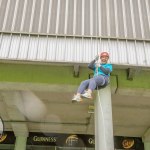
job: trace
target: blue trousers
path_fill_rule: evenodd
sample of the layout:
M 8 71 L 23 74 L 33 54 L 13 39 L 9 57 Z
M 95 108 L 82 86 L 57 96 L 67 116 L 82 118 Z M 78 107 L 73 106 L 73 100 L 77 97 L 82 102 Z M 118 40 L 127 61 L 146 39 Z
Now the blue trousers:
M 108 84 L 109 77 L 103 76 L 104 75 L 100 75 L 98 76 L 94 76 L 93 78 L 86 80 L 82 81 L 77 91 L 77 93 L 83 94 L 86 89 L 88 89 L 92 90 L 92 91 L 96 89 L 97 85 L 99 88 L 99 86 L 103 86 L 104 84 Z

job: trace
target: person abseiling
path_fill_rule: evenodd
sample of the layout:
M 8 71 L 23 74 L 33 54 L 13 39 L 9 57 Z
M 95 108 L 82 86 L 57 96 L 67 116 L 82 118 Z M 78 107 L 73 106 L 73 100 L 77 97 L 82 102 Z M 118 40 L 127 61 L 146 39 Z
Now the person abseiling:
M 103 52 L 99 54 L 101 55 L 97 55 L 94 60 L 93 60 L 89 63 L 88 68 L 93 70 L 94 72 L 94 76 L 90 79 L 82 81 L 79 87 L 78 88 L 77 92 L 72 99 L 72 102 L 81 102 L 83 96 L 83 98 L 92 99 L 92 94 L 93 90 L 94 90 L 98 87 L 103 87 L 108 85 L 109 81 L 110 74 L 112 71 L 112 64 L 108 63 L 109 57 L 109 56 L 108 52 Z

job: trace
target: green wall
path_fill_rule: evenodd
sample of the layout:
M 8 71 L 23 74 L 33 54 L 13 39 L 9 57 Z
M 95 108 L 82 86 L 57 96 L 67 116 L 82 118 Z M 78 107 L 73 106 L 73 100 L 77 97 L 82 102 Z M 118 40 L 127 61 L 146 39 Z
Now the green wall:
M 78 78 L 73 76 L 73 66 L 62 66 L 56 65 L 58 66 L 44 65 L 22 64 L 16 64 L 0 63 L 0 82 L 17 82 L 38 83 L 57 84 L 64 84 L 77 85 L 83 80 L 88 79 L 89 73 L 93 73 L 88 68 L 84 67 L 80 67 L 80 74 Z M 111 86 L 116 85 L 116 76 L 118 79 L 118 86 L 121 87 L 140 88 L 150 88 L 150 71 L 140 71 L 136 73 L 134 79 L 132 80 L 127 80 L 127 73 L 125 69 L 114 69 L 111 76 Z

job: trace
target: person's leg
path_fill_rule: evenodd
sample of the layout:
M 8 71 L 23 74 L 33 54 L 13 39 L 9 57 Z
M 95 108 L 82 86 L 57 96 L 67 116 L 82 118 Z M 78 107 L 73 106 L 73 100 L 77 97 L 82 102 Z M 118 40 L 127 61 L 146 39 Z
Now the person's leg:
M 72 102 L 78 102 L 82 101 L 81 96 L 81 94 L 88 88 L 89 82 L 89 78 L 88 80 L 82 81 L 77 91 L 77 92 L 72 99 Z
M 85 92 L 84 91 L 88 88 L 90 81 L 90 79 L 84 81 L 82 81 L 77 91 L 77 93 L 81 94 Z
M 98 76 L 94 77 L 90 79 L 88 88 L 87 92 L 86 92 L 83 94 L 82 95 L 83 97 L 88 98 L 92 98 L 91 93 L 92 95 L 92 91 L 96 89 L 97 86 L 101 86 L 105 84 L 105 77 L 103 76 Z
M 97 86 L 103 86 L 105 83 L 105 77 L 101 75 L 91 78 L 89 83 L 88 90 L 92 91 L 96 89 Z

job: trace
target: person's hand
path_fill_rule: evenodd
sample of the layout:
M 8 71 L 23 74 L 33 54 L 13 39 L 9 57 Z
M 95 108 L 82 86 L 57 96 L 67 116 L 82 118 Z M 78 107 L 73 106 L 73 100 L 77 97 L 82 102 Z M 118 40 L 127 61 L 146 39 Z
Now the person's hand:
M 97 61 L 99 60 L 99 55 L 96 55 L 94 60 Z
M 100 67 L 100 63 L 97 63 L 95 64 L 96 68 Z

